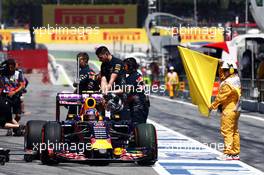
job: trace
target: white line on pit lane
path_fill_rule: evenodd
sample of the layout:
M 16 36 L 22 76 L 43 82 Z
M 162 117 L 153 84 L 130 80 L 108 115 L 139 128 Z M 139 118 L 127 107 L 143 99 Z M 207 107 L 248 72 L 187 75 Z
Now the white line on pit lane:
M 197 106 L 188 102 L 185 102 L 177 100 L 169 99 L 166 97 L 162 97 L 154 95 L 150 95 L 150 97 L 158 99 L 167 101 L 177 103 L 186 105 L 192 107 L 197 108 Z M 242 114 L 239 116 L 246 118 L 248 118 L 258 120 L 264 122 L 264 118 L 262 118 L 246 114 Z
M 158 174 L 163 175 L 171 175 L 164 167 L 159 164 L 159 162 L 167 162 L 165 163 L 174 162 L 180 162 L 180 163 L 188 161 L 188 163 L 192 163 L 190 162 L 197 163 L 219 163 L 226 164 L 235 163 L 240 165 L 245 168 L 246 168 L 255 174 L 261 175 L 263 172 L 241 161 L 226 161 L 212 160 L 208 161 L 204 160 L 159 160 L 153 167 L 153 168 Z M 148 119 L 148 123 L 152 123 L 156 128 L 158 133 L 158 130 L 164 130 L 169 133 L 167 134 L 170 135 L 177 135 L 181 137 L 182 138 L 187 139 L 198 145 L 217 155 L 221 155 L 222 153 L 217 150 L 207 146 L 198 141 L 191 138 L 173 130 L 166 127 L 160 124 L 159 124 L 152 120 Z

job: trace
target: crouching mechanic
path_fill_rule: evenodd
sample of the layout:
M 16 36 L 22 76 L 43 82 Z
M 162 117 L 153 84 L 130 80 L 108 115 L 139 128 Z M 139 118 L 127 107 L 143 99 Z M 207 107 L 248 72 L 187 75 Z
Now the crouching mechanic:
M 150 103 L 148 98 L 145 94 L 144 88 L 145 88 L 144 82 L 141 74 L 137 72 L 138 66 L 137 61 L 133 58 L 128 58 L 123 61 L 124 63 L 124 67 L 127 75 L 126 80 L 126 90 L 128 94 L 127 101 L 128 108 L 130 109 L 131 117 L 133 123 L 135 124 L 146 123 L 147 118 L 148 116 Z
M 21 98 L 23 91 L 25 87 L 25 80 L 23 75 L 21 71 L 17 70 L 16 63 L 17 62 L 13 59 L 9 59 L 5 61 L 5 68 L 3 73 L 3 77 L 5 77 L 4 82 L 6 87 L 8 87 L 8 89 L 9 93 L 7 94 L 10 101 L 12 101 L 11 105 L 13 112 L 15 115 L 15 119 L 18 123 L 20 121 L 21 117 L 22 110 L 21 107 Z
M 5 82 L 5 77 L 0 75 L 0 127 L 7 129 L 13 129 L 14 133 L 16 136 L 20 136 L 23 135 L 24 131 L 24 126 L 19 124 L 18 123 L 15 119 L 12 118 L 11 103 L 10 99 L 7 98 L 8 90 L 5 85 L 4 80 Z
M 225 61 L 222 63 L 220 63 L 219 74 L 221 81 L 219 92 L 215 100 L 208 109 L 210 110 L 220 108 L 221 114 L 221 133 L 224 139 L 224 154 L 218 158 L 224 160 L 239 160 L 240 146 L 240 139 L 238 127 L 238 122 L 240 114 L 240 106 L 241 86 L 240 79 L 237 73 L 237 66 L 235 62 L 229 61 Z

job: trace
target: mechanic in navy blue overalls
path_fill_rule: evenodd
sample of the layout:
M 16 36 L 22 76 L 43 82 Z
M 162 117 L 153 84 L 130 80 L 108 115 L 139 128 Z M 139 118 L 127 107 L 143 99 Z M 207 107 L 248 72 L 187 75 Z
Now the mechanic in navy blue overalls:
M 81 52 L 77 54 L 77 62 L 79 59 L 79 69 L 80 67 L 79 74 L 79 93 L 82 94 L 84 90 L 85 91 L 98 91 L 99 89 L 99 84 L 96 79 L 96 75 L 94 71 L 89 67 L 88 63 L 89 59 L 89 55 L 88 54 L 84 52 Z M 73 106 L 70 106 L 69 109 L 68 114 L 77 114 L 77 108 Z M 74 83 L 73 86 L 76 87 L 77 87 L 77 83 Z M 69 117 L 73 117 L 68 115 L 68 118 L 66 119 L 69 119 Z M 75 92 L 76 94 L 76 91 Z
M 79 52 L 77 56 L 77 60 L 79 60 L 79 64 L 80 68 L 79 73 L 80 79 L 79 89 L 79 93 L 81 93 L 84 91 L 95 91 L 99 90 L 99 85 L 96 79 L 96 75 L 94 71 L 90 68 L 88 64 L 89 58 L 88 54 L 84 52 Z M 74 84 L 75 86 L 77 85 L 75 84 Z
M 107 94 L 108 91 L 122 89 L 122 88 L 125 84 L 125 75 L 124 66 L 122 60 L 113 56 L 105 46 L 100 46 L 102 47 L 97 48 L 96 53 L 97 57 L 98 57 L 100 62 L 102 62 L 101 67 L 101 89 L 103 93 Z
M 124 66 L 122 60 L 113 56 L 109 51 L 107 47 L 103 46 L 102 46 L 98 48 L 97 47 L 96 54 L 100 62 L 102 62 L 101 67 L 101 87 L 102 93 L 106 95 L 108 99 L 108 100 L 106 101 L 110 102 L 112 101 L 108 98 L 113 98 L 111 97 L 113 90 L 115 93 L 121 100 L 122 105 L 124 104 L 123 103 L 126 99 L 126 94 L 124 93 L 125 83 L 125 73 Z M 120 106 L 119 100 L 114 100 L 114 102 L 112 106 L 110 107 L 112 112 L 115 111 L 114 113 L 118 113 L 122 119 L 129 119 L 129 115 L 127 113 L 127 109 Z M 110 91 L 111 93 L 108 92 Z
M 145 86 L 142 75 L 141 74 L 137 72 L 138 66 L 137 62 L 136 62 L 135 58 L 127 58 L 122 62 L 124 62 L 124 66 L 126 71 L 127 76 L 126 77 L 126 90 L 128 94 L 127 100 L 127 104 L 130 110 L 132 122 L 135 124 L 146 123 L 147 118 L 148 116 L 150 103 L 148 98 L 145 94 Z

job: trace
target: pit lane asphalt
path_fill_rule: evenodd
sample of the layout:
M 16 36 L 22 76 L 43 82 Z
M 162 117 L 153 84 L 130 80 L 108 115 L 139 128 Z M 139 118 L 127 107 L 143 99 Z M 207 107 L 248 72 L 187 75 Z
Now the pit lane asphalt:
M 176 102 L 172 102 L 156 99 L 158 98 L 151 98 L 151 106 L 150 110 L 149 119 L 161 124 L 171 129 L 181 133 L 196 140 L 220 151 L 221 151 L 223 145 L 223 141 L 222 137 L 220 133 L 220 114 L 216 112 L 212 112 L 210 118 L 200 116 L 197 108 L 189 105 L 181 104 Z M 261 121 L 249 118 L 244 117 L 240 117 L 239 122 L 239 126 L 241 141 L 241 152 L 240 156 L 242 161 L 260 170 L 264 171 L 264 121 Z M 75 70 L 72 63 L 68 61 L 57 61 L 64 66 L 70 78 L 73 79 L 74 74 L 73 70 Z M 254 113 L 249 113 L 245 111 L 242 111 L 243 114 L 250 114 L 250 115 L 264 118 L 264 114 Z M 97 71 L 95 67 L 92 67 Z

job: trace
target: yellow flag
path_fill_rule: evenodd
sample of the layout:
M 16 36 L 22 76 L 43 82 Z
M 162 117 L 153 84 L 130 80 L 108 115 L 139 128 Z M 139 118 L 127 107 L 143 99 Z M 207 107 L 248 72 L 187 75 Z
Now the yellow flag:
M 213 89 L 213 86 L 215 79 L 218 63 L 218 59 L 198 52 L 185 48 L 178 46 L 184 67 L 187 77 L 189 85 L 190 91 L 190 95 L 192 99 L 192 103 L 198 105 L 199 110 L 202 115 L 205 116 L 209 116 L 209 111 L 208 107 L 211 103 L 211 97 Z

